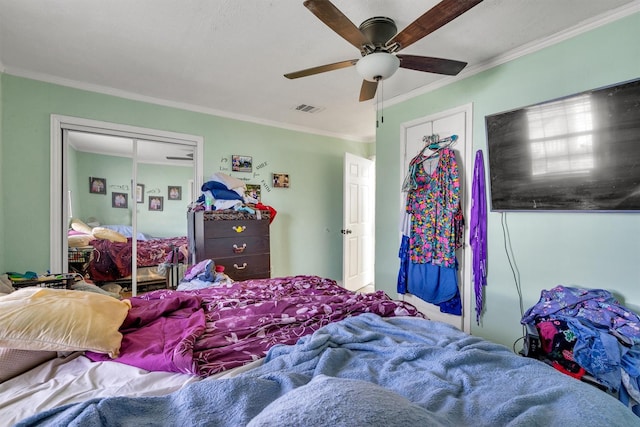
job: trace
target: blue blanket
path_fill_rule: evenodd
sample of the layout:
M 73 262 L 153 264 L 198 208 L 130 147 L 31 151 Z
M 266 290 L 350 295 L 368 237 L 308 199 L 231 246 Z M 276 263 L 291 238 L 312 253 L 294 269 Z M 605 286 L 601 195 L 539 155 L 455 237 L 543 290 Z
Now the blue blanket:
M 523 426 L 581 426 L 588 425 L 629 426 L 640 425 L 640 419 L 613 397 L 591 386 L 560 373 L 541 362 L 513 354 L 508 348 L 464 333 L 446 324 L 415 318 L 381 318 L 369 313 L 328 325 L 291 346 L 277 346 L 271 349 L 264 365 L 235 378 L 223 380 L 202 380 L 167 396 L 140 398 L 100 398 L 47 411 L 22 422 L 18 426 L 47 425 L 89 426 L 150 425 L 230 426 L 249 425 L 317 425 L 336 426 L 344 425 Z

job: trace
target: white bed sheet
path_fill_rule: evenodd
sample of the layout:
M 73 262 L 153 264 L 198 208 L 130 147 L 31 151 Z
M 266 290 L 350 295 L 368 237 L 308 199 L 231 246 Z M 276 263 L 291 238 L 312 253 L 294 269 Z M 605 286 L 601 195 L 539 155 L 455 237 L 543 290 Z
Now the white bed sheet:
M 0 384 L 0 426 L 10 426 L 23 419 L 53 407 L 80 402 L 96 397 L 121 396 L 157 396 L 167 394 L 177 390 L 188 384 L 200 381 L 200 378 L 185 374 L 162 372 L 152 372 L 115 362 L 92 362 L 78 352 L 66 358 L 57 358 L 44 363 L 19 376 Z M 208 378 L 210 379 L 227 378 L 232 377 L 262 364 L 262 359 Z

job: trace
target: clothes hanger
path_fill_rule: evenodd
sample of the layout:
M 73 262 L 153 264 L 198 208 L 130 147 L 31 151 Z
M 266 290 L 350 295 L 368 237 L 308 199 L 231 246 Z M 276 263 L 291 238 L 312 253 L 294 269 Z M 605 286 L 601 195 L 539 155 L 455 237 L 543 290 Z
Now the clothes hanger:
M 440 139 L 439 136 L 434 134 L 430 136 L 425 136 L 423 139 L 429 149 L 434 150 L 438 150 L 452 145 L 458 140 L 458 135 L 452 135 L 448 137 Z
M 431 135 L 425 135 L 422 140 L 425 144 L 421 150 L 409 163 L 407 174 L 403 182 L 403 186 L 402 187 L 403 191 L 408 191 L 413 188 L 417 188 L 417 183 L 415 181 L 415 176 L 417 165 L 425 161 L 439 156 L 440 150 L 450 146 L 456 142 L 459 136 L 455 134 L 445 138 L 441 138 L 436 133 Z M 434 151 L 427 155 L 424 154 L 427 149 Z

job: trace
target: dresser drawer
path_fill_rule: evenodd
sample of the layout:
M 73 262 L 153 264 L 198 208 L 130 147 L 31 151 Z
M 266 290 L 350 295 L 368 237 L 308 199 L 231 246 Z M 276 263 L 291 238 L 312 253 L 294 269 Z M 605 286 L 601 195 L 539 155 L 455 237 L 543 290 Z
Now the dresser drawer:
M 270 277 L 270 258 L 269 254 L 263 254 L 259 255 L 255 255 L 236 257 L 214 259 L 215 265 L 220 265 L 225 267 L 224 273 L 228 275 L 231 279 L 238 281 L 257 278 L 266 278 Z
M 216 265 L 223 266 L 227 275 L 232 279 L 237 281 L 270 277 L 270 260 L 269 211 L 260 211 L 260 215 L 243 212 L 215 211 L 188 212 L 189 249 L 191 256 L 191 262 L 196 263 L 206 259 L 212 259 Z
M 269 234 L 269 220 L 211 220 L 209 221 L 205 221 L 204 232 L 204 239 L 249 236 L 264 236 Z
M 248 256 L 249 255 L 264 254 L 270 252 L 270 242 L 268 236 L 241 236 L 235 237 L 212 239 L 205 240 L 205 257 L 214 259 L 224 257 L 230 257 L 242 255 Z

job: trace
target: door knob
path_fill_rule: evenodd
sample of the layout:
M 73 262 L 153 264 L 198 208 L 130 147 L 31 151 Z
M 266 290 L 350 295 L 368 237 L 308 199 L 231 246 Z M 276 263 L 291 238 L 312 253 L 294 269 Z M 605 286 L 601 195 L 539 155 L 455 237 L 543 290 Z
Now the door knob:
M 341 232 L 343 234 L 351 234 L 352 232 L 352 230 L 348 229 L 342 229 Z

